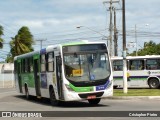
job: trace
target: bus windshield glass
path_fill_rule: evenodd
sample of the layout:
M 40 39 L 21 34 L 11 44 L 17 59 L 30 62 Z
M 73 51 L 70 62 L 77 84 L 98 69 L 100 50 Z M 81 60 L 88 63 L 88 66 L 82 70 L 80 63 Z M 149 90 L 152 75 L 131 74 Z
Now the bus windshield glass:
M 106 79 L 110 74 L 110 69 L 108 56 L 107 52 L 97 51 L 92 52 L 86 51 L 87 52 L 82 52 L 68 53 L 64 54 L 64 61 L 65 75 L 67 79 L 72 81 L 75 82 L 86 82 L 102 80 Z

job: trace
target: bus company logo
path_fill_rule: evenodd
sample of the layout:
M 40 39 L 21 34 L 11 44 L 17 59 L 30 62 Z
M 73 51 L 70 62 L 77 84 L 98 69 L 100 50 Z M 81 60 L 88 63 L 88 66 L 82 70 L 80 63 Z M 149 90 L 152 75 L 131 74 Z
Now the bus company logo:
M 151 71 L 148 71 L 148 74 L 151 74 Z
M 11 114 L 11 112 L 2 112 L 2 117 L 12 117 Z
M 148 70 L 148 74 L 160 74 L 160 72 L 158 71 L 151 71 L 153 72 L 149 71 Z

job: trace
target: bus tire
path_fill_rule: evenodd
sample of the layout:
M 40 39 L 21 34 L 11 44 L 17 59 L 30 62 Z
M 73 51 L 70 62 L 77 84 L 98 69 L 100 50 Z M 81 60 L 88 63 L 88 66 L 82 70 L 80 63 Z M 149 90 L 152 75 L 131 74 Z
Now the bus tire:
M 56 106 L 60 105 L 60 101 L 58 100 L 56 100 L 56 98 L 53 88 L 50 88 L 49 92 L 50 94 L 50 101 L 52 106 Z
M 100 102 L 101 98 L 97 98 L 95 99 L 88 99 L 88 102 L 93 105 L 96 105 Z
M 151 78 L 148 83 L 150 88 L 152 89 L 156 89 L 159 88 L 160 84 L 159 85 L 159 80 L 155 78 Z
M 28 99 L 29 101 L 30 97 L 27 85 L 25 85 L 25 93 L 26 99 Z

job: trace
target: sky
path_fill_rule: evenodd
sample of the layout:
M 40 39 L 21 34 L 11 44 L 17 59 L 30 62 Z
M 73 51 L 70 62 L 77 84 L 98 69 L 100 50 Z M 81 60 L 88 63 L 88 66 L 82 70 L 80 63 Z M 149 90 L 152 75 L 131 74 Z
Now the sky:
M 1 57 L 0 61 L 4 60 L 4 59 L 10 50 L 9 44 L 8 44 L 11 39 L 11 37 L 15 37 L 19 29 L 23 26 L 27 26 L 34 37 L 35 42 L 34 47 L 35 51 L 40 49 L 40 44 L 39 40 L 43 40 L 43 47 L 50 45 L 64 42 L 85 40 L 100 41 L 106 41 L 103 36 L 109 36 L 109 34 L 110 12 L 108 11 L 109 5 L 108 3 L 103 4 L 104 0 L 0 0 L 0 24 L 4 29 L 4 35 L 1 37 L 5 40 L 4 44 L 4 48 L 0 50 Z M 160 0 L 126 0 L 126 19 L 127 43 L 131 42 L 135 42 L 135 26 L 136 24 L 137 44 L 138 50 L 143 46 L 144 42 L 151 40 L 159 44 L 160 34 L 160 6 Z M 113 6 L 117 9 L 116 13 L 117 17 L 118 41 L 118 48 L 119 54 L 121 54 L 122 48 L 122 11 L 120 10 L 122 7 L 122 1 L 120 0 L 119 3 L 114 3 Z M 129 48 L 129 52 L 135 50 L 135 48 Z M 84 26 L 79 29 L 75 28 L 78 26 Z

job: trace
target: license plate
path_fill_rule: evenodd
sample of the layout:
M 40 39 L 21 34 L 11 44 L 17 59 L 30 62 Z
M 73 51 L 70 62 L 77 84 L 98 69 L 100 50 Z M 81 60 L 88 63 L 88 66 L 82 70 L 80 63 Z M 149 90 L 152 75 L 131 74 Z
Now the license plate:
M 92 96 L 88 96 L 87 99 L 95 99 L 97 97 L 94 95 L 90 95 Z

